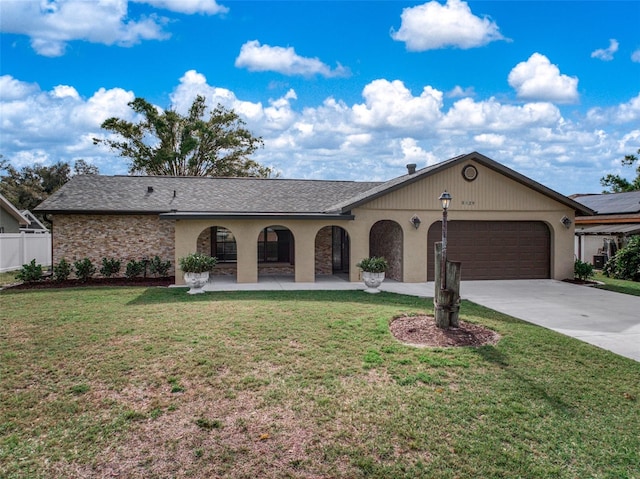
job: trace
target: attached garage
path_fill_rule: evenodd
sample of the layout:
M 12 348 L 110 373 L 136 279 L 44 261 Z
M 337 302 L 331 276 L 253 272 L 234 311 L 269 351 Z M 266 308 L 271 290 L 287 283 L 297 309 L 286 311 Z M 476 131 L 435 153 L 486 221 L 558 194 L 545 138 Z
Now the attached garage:
M 546 223 L 539 221 L 449 221 L 447 225 L 448 231 L 448 260 L 462 262 L 461 279 L 466 280 L 542 279 L 551 278 L 551 243 L 550 230 Z M 433 265 L 434 243 L 442 239 L 442 222 L 437 222 L 430 227 L 428 233 L 428 265 Z M 428 268 L 427 274 L 429 282 L 434 279 L 434 268 Z

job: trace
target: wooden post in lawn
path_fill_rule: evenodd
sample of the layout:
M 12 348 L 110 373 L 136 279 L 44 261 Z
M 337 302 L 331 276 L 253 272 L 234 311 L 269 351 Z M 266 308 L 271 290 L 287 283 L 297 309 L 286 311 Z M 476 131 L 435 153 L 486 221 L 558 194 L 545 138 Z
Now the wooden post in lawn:
M 437 326 L 443 329 L 451 327 L 458 327 L 459 323 L 460 293 L 460 284 L 461 262 L 455 262 L 447 261 L 444 269 L 445 273 L 445 284 L 442 288 L 442 242 L 435 242 L 435 293 L 434 297 L 435 317 L 435 321 Z

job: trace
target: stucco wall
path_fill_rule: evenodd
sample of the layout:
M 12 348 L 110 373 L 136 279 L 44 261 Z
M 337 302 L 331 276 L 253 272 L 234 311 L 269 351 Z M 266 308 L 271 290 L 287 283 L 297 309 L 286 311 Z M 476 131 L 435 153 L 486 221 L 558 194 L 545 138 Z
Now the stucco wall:
M 159 220 L 158 215 L 53 215 L 53 260 L 56 265 L 62 258 L 71 263 L 88 257 L 99 270 L 103 257 L 122 260 L 122 273 L 129 260 L 140 260 L 145 257 L 152 258 L 157 255 L 163 260 L 169 260 L 173 263 L 175 258 L 174 239 L 174 221 Z

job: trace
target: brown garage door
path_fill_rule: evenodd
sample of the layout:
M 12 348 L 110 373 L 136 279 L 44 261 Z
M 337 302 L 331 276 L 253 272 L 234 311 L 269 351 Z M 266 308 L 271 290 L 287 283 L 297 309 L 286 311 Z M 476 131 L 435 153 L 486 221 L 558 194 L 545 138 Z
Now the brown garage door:
M 499 279 L 550 279 L 550 234 L 548 226 L 544 222 L 490 221 L 451 221 L 447 223 L 448 229 L 448 260 L 462 262 L 461 279 L 466 280 Z M 432 225 L 428 232 L 428 281 L 434 280 L 434 243 L 441 240 L 441 221 Z

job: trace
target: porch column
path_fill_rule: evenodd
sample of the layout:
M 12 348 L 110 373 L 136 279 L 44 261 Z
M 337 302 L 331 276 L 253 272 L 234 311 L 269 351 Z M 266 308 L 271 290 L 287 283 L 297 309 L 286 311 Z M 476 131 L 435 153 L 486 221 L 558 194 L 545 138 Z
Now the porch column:
M 258 283 L 258 278 L 257 238 L 258 236 L 259 228 L 244 224 L 235 227 L 235 235 L 237 250 L 237 283 Z
M 292 232 L 294 236 L 295 252 L 295 282 L 315 282 L 315 238 L 317 232 L 315 228 L 306 227 L 304 228 L 292 228 Z

